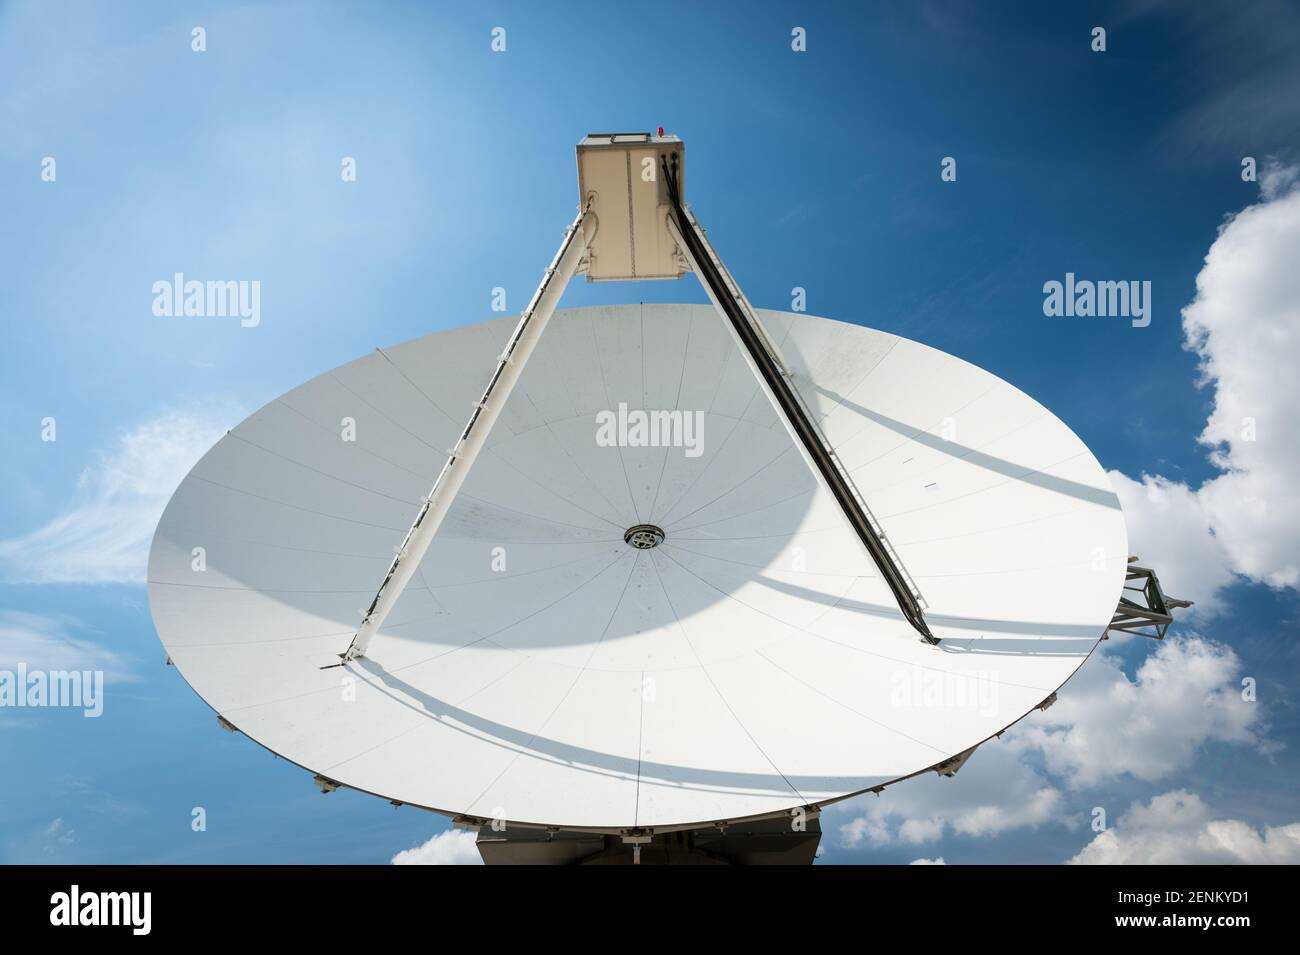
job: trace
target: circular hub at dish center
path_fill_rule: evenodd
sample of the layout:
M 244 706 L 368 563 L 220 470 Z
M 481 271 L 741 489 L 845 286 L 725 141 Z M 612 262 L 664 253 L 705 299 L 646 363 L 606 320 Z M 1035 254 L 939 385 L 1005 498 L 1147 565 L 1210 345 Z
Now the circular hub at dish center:
M 665 532 L 656 525 L 648 524 L 639 524 L 631 527 L 624 533 L 624 541 L 634 548 L 643 550 L 657 547 L 665 538 Z

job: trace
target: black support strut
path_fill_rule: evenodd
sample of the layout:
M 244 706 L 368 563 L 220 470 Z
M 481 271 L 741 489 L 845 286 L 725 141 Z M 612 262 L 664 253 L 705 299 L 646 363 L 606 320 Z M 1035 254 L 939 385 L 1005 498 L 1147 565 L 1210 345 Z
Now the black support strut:
M 832 493 L 892 592 L 903 615 L 928 644 L 939 644 L 925 621 L 921 606 L 903 573 L 876 532 L 845 478 L 763 340 L 745 312 L 738 304 L 681 203 L 676 172 L 677 157 L 673 154 L 671 168 L 666 158 L 661 163 L 677 224 L 695 262 L 700 279 L 705 283 L 730 322 L 808 455 Z

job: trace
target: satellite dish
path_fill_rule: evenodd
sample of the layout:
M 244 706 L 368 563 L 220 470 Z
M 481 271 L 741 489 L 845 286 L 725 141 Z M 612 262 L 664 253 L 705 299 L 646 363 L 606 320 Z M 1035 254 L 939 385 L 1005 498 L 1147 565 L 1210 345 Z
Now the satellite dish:
M 148 589 L 159 634 L 179 672 L 226 721 L 277 754 L 342 785 L 451 814 L 581 830 L 684 827 L 820 805 L 931 768 L 971 749 L 1043 703 L 1081 664 L 1107 627 L 1125 577 L 1126 525 L 1104 471 L 1082 442 L 1043 406 L 992 374 L 929 347 L 866 327 L 759 309 L 766 332 L 780 343 L 794 379 L 924 596 L 938 647 L 918 640 L 834 504 L 813 479 L 711 306 L 629 305 L 557 313 L 421 566 L 363 660 L 331 669 L 444 456 L 514 323 L 507 318 L 426 336 L 331 370 L 268 404 L 224 436 L 182 483 L 163 515 L 151 552 Z M 596 430 L 621 408 L 698 414 L 697 446 L 601 446 Z M 657 543 L 624 539 L 645 524 L 662 533 Z M 205 548 L 206 570 L 194 571 L 194 548 Z
M 1079 438 L 1042 406 L 998 377 L 932 348 L 859 325 L 752 308 L 682 199 L 684 150 L 676 136 L 618 133 L 589 136 L 579 146 L 580 210 L 523 314 L 426 336 L 343 365 L 281 396 L 229 432 L 191 471 L 165 510 L 150 552 L 149 589 L 156 626 L 172 662 L 223 722 L 314 773 L 324 792 L 345 786 L 448 814 L 476 830 L 485 860 L 640 861 L 643 847 L 665 859 L 755 861 L 812 859 L 820 807 L 928 770 L 953 775 L 977 746 L 1036 708 L 1045 707 L 1111 626 L 1162 635 L 1180 601 L 1165 598 L 1152 571 L 1128 566 L 1125 520 L 1104 471 Z M 675 278 L 692 271 L 713 304 L 618 306 L 555 311 L 566 284 L 577 273 L 597 281 Z

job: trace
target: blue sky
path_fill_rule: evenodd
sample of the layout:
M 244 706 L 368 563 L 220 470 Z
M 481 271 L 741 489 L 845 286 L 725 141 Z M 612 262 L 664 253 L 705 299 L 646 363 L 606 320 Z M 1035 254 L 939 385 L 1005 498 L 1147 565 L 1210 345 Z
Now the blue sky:
M 573 145 L 585 132 L 665 127 L 687 142 L 689 201 L 753 303 L 788 309 L 793 286 L 807 289 L 807 310 L 912 337 L 989 369 L 1035 397 L 1076 430 L 1106 467 L 1122 473 L 1134 550 L 1163 568 L 1167 589 L 1199 601 L 1176 643 L 1112 645 L 1077 699 L 1147 701 L 1121 713 L 1188 726 L 1173 744 L 1128 725 L 1070 722 L 971 763 L 956 780 L 922 780 L 868 810 L 849 806 L 827 814 L 824 862 L 1062 862 L 1094 843 L 1090 812 L 1102 805 L 1127 847 L 1186 843 L 1214 820 L 1246 827 L 1266 850 L 1298 820 L 1295 700 L 1299 523 L 1291 506 L 1275 499 L 1264 532 L 1231 507 L 1291 474 L 1295 406 L 1268 397 L 1294 394 L 1296 279 L 1267 256 L 1296 238 L 1286 169 L 1300 158 L 1300 12 L 1291 4 L 748 4 L 743 17 L 730 5 L 295 3 L 49 3 L 0 3 L 0 442 L 0 632 L 10 647 L 71 647 L 111 673 L 105 716 L 95 721 L 59 709 L 0 715 L 0 861 L 384 861 L 447 828 L 442 818 L 345 791 L 320 797 L 305 774 L 239 736 L 220 732 L 209 709 L 167 668 L 148 613 L 139 545 L 177 479 L 220 430 L 301 381 L 381 345 L 491 317 L 491 289 L 505 287 L 511 312 L 525 304 L 576 205 Z M 262 323 L 154 317 L 151 284 L 177 273 L 261 280 Z M 1153 283 L 1152 323 L 1044 317 L 1042 284 L 1065 275 Z M 1263 262 L 1273 297 L 1207 303 L 1208 352 L 1186 349 L 1183 317 L 1216 238 L 1234 262 Z M 706 300 L 696 281 L 571 286 L 563 304 Z M 1242 400 L 1270 427 L 1217 464 L 1198 438 L 1217 409 L 1232 415 Z M 1094 765 L 1071 754 L 1104 731 L 1133 745 Z M 1151 806 L 1175 806 L 1186 830 L 1153 835 Z M 1255 367 L 1256 398 L 1237 385 L 1242 355 L 1277 359 Z M 1229 699 L 1244 675 L 1259 680 L 1249 718 Z M 1268 190 L 1240 176 L 1244 156 L 1273 171 Z M 1254 485 L 1197 494 L 1228 469 Z M 208 809 L 208 831 L 190 832 L 191 807 Z M 1022 821 L 978 822 L 992 804 Z M 356 157 L 357 182 L 339 180 L 343 156 Z M 957 159 L 957 182 L 940 181 L 942 157 Z M 1107 28 L 1107 51 L 1090 50 L 1092 27 Z M 791 51 L 793 27 L 807 29 L 807 52 Z M 206 53 L 191 50 L 192 27 L 206 29 Z M 57 419 L 57 441 L 41 441 L 43 418 Z M 495 26 L 506 28 L 506 52 L 489 49 Z M 56 181 L 41 180 L 43 158 L 56 159 Z M 1170 756 L 1166 769 L 1152 769 L 1149 750 Z

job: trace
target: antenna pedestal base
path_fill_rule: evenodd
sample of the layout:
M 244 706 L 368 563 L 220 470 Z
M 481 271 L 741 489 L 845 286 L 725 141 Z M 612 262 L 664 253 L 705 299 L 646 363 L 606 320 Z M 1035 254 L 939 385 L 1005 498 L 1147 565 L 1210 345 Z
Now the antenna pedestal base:
M 817 817 L 806 818 L 802 831 L 793 831 L 788 817 L 750 822 L 733 823 L 724 830 L 714 827 L 655 834 L 627 843 L 622 836 L 570 831 L 512 828 L 496 833 L 489 824 L 479 830 L 477 845 L 485 864 L 582 865 L 797 865 L 813 863 L 822 834 Z

